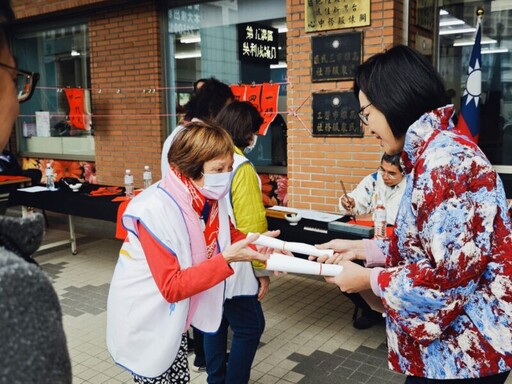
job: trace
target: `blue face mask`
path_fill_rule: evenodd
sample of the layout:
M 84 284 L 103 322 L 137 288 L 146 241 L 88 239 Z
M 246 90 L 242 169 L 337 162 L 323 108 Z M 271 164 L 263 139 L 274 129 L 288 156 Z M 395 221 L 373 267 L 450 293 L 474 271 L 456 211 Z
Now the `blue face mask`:
M 222 173 L 207 173 L 203 174 L 204 178 L 204 183 L 203 187 L 199 188 L 200 191 L 203 196 L 209 199 L 215 200 L 219 200 L 223 198 L 227 193 L 229 189 L 231 182 L 231 172 L 224 172 Z
M 244 153 L 249 153 L 253 150 L 256 145 L 258 136 L 257 135 L 253 135 L 253 143 L 245 148 L 244 149 Z

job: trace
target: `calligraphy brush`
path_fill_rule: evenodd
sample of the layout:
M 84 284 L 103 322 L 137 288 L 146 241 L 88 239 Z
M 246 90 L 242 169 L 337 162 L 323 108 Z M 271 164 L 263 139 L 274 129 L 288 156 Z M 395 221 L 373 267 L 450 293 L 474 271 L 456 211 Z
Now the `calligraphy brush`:
M 344 196 L 347 196 L 348 199 L 348 195 L 343 182 L 340 178 L 339 182 L 340 181 L 341 186 Z M 357 223 L 356 217 L 352 206 L 350 210 L 351 215 L 356 223 Z

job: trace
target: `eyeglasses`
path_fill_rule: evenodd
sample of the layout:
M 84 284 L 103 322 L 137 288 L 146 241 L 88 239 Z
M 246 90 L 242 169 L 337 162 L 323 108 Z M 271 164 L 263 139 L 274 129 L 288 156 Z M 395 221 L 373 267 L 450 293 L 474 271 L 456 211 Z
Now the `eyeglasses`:
M 378 171 L 382 177 L 388 176 L 387 177 L 392 180 L 396 180 L 398 178 L 398 174 L 394 172 L 391 172 L 384 170 L 381 166 L 378 170 Z
M 30 99 L 35 89 L 40 76 L 39 73 L 34 73 L 18 69 L 2 63 L 0 63 L 0 67 L 3 67 L 15 72 L 16 74 L 17 98 L 19 103 L 22 103 Z
M 364 114 L 363 111 L 368 107 L 372 105 L 372 103 L 369 103 L 369 104 L 361 108 L 359 112 L 358 111 L 358 115 L 360 119 L 363 123 L 363 124 L 368 125 L 369 121 L 368 120 L 368 114 Z

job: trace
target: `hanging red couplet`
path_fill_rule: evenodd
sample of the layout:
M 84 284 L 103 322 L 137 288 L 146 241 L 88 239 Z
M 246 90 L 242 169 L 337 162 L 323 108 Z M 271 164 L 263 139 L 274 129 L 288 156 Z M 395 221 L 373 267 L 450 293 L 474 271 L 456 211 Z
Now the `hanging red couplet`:
M 264 120 L 264 121 L 260 127 L 258 134 L 265 135 L 267 131 L 269 126 L 277 115 L 277 111 L 279 90 L 279 84 L 269 83 L 263 83 L 262 88 L 260 104 L 260 113 Z
M 254 85 L 247 85 L 246 88 L 245 97 L 245 101 L 247 101 L 254 105 L 261 114 L 261 108 L 260 104 L 262 85 L 260 84 L 256 84 Z
M 85 98 L 85 90 L 82 88 L 65 88 L 64 91 L 66 95 L 70 109 L 69 116 L 69 121 L 72 126 L 76 128 L 84 130 L 88 130 L 90 126 L 90 114 L 89 114 Z
M 243 101 L 245 100 L 245 96 L 246 86 L 244 85 L 231 85 L 230 87 L 234 95 L 236 101 Z
M 262 84 L 248 85 L 230 85 L 236 100 L 243 101 L 248 101 L 255 106 L 260 113 L 264 121 L 260 127 L 258 133 L 260 135 L 265 135 L 269 126 L 275 118 L 277 114 L 277 107 L 279 91 L 279 84 L 267 83 Z

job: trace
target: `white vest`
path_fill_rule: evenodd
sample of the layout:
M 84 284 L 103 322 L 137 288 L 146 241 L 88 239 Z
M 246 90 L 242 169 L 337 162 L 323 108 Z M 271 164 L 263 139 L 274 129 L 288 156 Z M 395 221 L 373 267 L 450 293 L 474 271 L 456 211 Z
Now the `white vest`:
M 259 287 L 258 281 L 255 276 L 251 262 L 236 262 L 230 264 L 235 273 L 226 280 L 226 298 L 230 299 L 236 296 L 242 296 L 255 295 L 258 293 Z M 243 164 L 250 161 L 244 156 L 234 153 L 233 178 L 238 168 Z M 231 187 L 229 192 L 224 199 L 227 203 L 229 215 L 234 225 L 236 226 L 236 222 L 231 201 Z M 261 188 L 261 181 L 260 183 L 260 190 Z
M 172 196 L 157 183 L 135 197 L 128 206 L 123 218 L 123 225 L 128 229 L 128 240 L 122 246 L 112 280 L 108 298 L 107 311 L 107 347 L 114 361 L 137 375 L 147 377 L 158 377 L 170 367 L 178 352 L 182 335 L 186 328 L 190 299 L 185 299 L 175 303 L 168 303 L 161 294 L 154 280 L 138 238 L 137 229 L 137 222 L 141 223 L 160 243 L 170 251 L 169 257 L 177 257 L 181 270 L 192 266 L 191 242 L 183 211 Z M 222 315 L 224 281 L 207 290 L 194 296 L 199 301 L 191 322 L 194 326 L 206 332 L 215 332 L 219 327 Z M 229 220 L 226 206 L 219 201 L 219 244 L 221 251 L 230 243 Z

